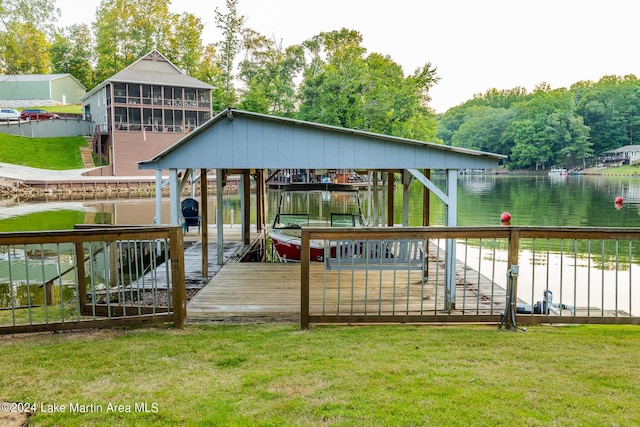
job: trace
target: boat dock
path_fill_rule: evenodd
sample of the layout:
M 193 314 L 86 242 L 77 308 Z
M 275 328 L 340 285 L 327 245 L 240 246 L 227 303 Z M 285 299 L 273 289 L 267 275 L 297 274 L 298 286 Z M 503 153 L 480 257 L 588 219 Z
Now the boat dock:
M 187 320 L 194 321 L 253 320 L 276 321 L 299 321 L 301 301 L 301 265 L 297 263 L 243 263 L 229 262 L 222 267 L 209 282 L 187 305 Z M 429 277 L 423 282 L 423 272 L 419 270 L 374 272 L 360 271 L 325 271 L 323 263 L 311 263 L 310 272 L 312 311 L 319 314 L 336 308 L 342 306 L 358 312 L 406 312 L 410 314 L 444 312 L 442 289 L 444 282 L 444 254 L 441 250 L 438 260 L 431 254 L 428 269 Z M 464 314 L 465 309 L 490 314 L 498 314 L 504 311 L 506 296 L 505 290 L 459 261 L 457 265 L 456 304 L 457 309 L 453 314 Z M 371 282 L 383 282 L 383 289 Z M 433 247 L 430 254 L 438 253 Z
M 447 318 L 461 320 L 463 315 L 471 321 L 475 317 L 488 315 L 499 316 L 504 312 L 506 300 L 505 286 L 497 279 L 502 278 L 502 266 L 480 269 L 477 261 L 465 261 L 461 250 L 456 265 L 455 306 L 450 311 L 444 308 L 445 271 L 444 264 L 444 250 L 430 243 L 428 259 L 428 278 L 423 281 L 423 270 L 394 270 L 378 271 L 374 268 L 366 270 L 325 270 L 324 263 L 310 263 L 310 314 L 317 316 L 343 314 L 345 309 L 352 313 L 397 314 L 437 316 L 439 322 L 448 322 Z M 218 266 L 216 243 L 209 243 L 209 276 L 202 278 L 201 245 L 196 231 L 185 234 L 185 270 L 186 286 L 191 297 L 187 304 L 187 321 L 275 321 L 298 322 L 301 316 L 301 263 L 242 263 L 238 261 L 243 248 L 240 239 L 240 226 L 225 227 L 225 265 Z M 599 307 L 576 307 L 576 316 L 620 318 L 630 316 L 622 310 L 603 310 Z M 498 276 L 494 279 L 486 276 L 493 268 Z M 166 268 L 157 268 L 157 274 L 165 274 Z M 215 227 L 210 225 L 210 233 L 215 236 Z M 566 320 L 570 312 L 565 310 L 562 316 Z M 518 299 L 517 304 L 532 304 Z M 251 237 L 258 237 L 254 230 Z

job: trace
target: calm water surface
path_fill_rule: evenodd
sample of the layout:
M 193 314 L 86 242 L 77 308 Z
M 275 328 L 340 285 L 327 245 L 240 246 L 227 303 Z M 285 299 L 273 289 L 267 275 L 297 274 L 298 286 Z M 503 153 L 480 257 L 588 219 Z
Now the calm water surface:
M 467 226 L 498 225 L 501 212 L 508 211 L 512 216 L 512 225 L 616 227 L 640 227 L 640 177 L 571 176 L 552 179 L 547 176 L 470 175 L 458 177 L 458 225 Z M 52 199 L 44 201 L 19 203 L 14 201 L 5 200 L 0 211 L 0 232 L 17 231 L 69 229 L 76 223 L 151 224 L 155 215 L 155 198 L 135 198 L 98 200 L 86 198 L 67 201 Z M 411 198 L 409 217 L 409 225 L 420 225 L 422 220 L 421 202 L 422 187 L 415 182 L 410 188 Z M 225 196 L 223 207 L 224 223 L 240 223 L 240 196 Z M 445 206 L 432 194 L 431 213 L 431 224 L 444 225 Z M 402 223 L 402 189 L 399 185 L 396 192 L 395 223 Z M 274 190 L 269 192 L 268 210 L 270 219 L 274 217 L 277 206 L 278 192 Z M 365 215 L 370 214 L 366 187 L 362 187 L 362 204 Z M 211 197 L 209 203 L 209 223 L 215 223 L 215 197 Z M 433 174 L 433 180 L 440 188 L 444 188 L 444 175 Z M 163 220 L 167 221 L 169 217 L 168 199 L 163 201 Z M 614 200 L 617 195 L 626 199 L 621 208 L 616 208 Z

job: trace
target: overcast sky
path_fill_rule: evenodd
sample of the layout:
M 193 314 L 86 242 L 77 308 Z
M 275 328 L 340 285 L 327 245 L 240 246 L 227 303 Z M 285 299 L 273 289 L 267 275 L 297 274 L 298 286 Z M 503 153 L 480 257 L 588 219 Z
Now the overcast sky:
M 297 44 L 321 32 L 346 28 L 361 32 L 366 51 L 388 55 L 409 74 L 429 61 L 437 70 L 441 80 L 431 91 L 431 106 L 439 113 L 491 88 L 504 89 L 523 87 L 530 91 L 539 83 L 546 82 L 553 88 L 566 87 L 580 80 L 597 80 L 605 75 L 640 75 L 640 57 L 637 47 L 640 33 L 634 0 L 401 0 L 238 0 L 239 13 L 246 17 L 246 26 L 262 34 L 282 41 L 284 46 Z M 215 27 L 215 7 L 226 13 L 225 0 L 172 0 L 171 10 L 176 13 L 189 12 L 201 18 L 204 24 L 203 42 L 207 44 L 220 40 L 219 32 Z M 99 0 L 55 0 L 62 15 L 59 25 L 94 22 Z

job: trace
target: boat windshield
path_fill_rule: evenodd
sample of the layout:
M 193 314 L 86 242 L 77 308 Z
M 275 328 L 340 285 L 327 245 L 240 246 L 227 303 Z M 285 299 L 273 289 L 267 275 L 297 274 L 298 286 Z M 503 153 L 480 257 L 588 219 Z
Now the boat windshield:
M 328 226 L 339 227 L 359 227 L 365 225 L 361 210 L 358 190 L 354 186 L 335 184 L 319 184 L 314 186 L 308 185 L 293 185 L 283 188 L 280 197 L 280 201 L 274 227 Z

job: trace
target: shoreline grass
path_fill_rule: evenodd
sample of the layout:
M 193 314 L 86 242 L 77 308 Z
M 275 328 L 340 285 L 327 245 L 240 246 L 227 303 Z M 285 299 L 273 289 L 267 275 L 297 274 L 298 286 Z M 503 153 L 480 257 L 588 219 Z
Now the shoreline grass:
M 307 426 L 415 425 L 492 426 L 521 424 L 534 426 L 561 425 L 585 426 L 640 424 L 640 409 L 636 402 L 640 389 L 640 368 L 636 360 L 640 344 L 640 329 L 636 326 L 539 326 L 520 332 L 498 330 L 493 326 L 430 326 L 396 325 L 356 327 L 344 326 L 318 326 L 303 332 L 295 324 L 241 324 L 207 325 L 190 324 L 183 330 L 159 328 L 96 331 L 0 337 L 0 360 L 4 373 L 0 380 L 0 401 L 36 403 L 39 409 L 30 424 L 38 426 L 199 425 L 233 426 L 258 425 Z M 66 411 L 41 412 L 41 404 L 45 410 L 53 405 L 66 405 Z M 96 411 L 71 412 L 69 405 L 87 409 L 93 407 Z
M 89 145 L 83 136 L 67 137 L 37 138 L 30 138 L 19 136 L 0 134 L 0 158 L 2 162 L 7 163 L 37 168 L 55 170 L 61 170 L 78 169 L 83 168 L 83 163 L 79 148 Z

